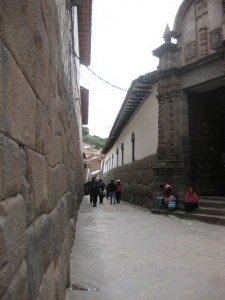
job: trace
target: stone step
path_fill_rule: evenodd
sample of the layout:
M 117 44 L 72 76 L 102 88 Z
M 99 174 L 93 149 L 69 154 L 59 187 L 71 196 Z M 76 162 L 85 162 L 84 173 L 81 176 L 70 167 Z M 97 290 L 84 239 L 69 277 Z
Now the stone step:
M 205 207 L 200 204 L 199 208 L 197 209 L 197 213 L 200 213 L 212 215 L 216 215 L 225 216 L 225 210 L 224 206 L 223 208 Z
M 166 214 L 172 214 L 178 217 L 188 219 L 193 219 L 208 223 L 215 224 L 224 225 L 225 227 L 225 197 L 213 196 L 202 196 L 200 197 L 199 198 L 199 207 L 195 213 L 186 213 L 184 210 L 184 201 L 178 201 L 178 206 L 176 211 L 172 212 L 171 211 L 167 212 L 163 211 L 157 212 L 155 213 Z
M 225 201 L 219 200 L 214 200 L 206 199 L 202 200 L 204 199 L 199 199 L 199 206 L 207 207 L 211 207 L 219 209 L 221 208 L 225 208 Z
M 218 201 L 224 201 L 225 203 L 225 197 L 223 196 L 199 196 L 199 199 L 200 201 L 205 200 L 210 200 L 215 201 L 213 200 Z
M 194 213 L 187 213 L 183 211 L 177 210 L 178 211 L 170 212 L 168 213 L 176 216 L 180 218 L 188 219 L 192 219 L 208 223 L 212 224 L 221 225 L 225 226 L 225 216 L 213 215 L 206 214 L 198 212 Z
M 199 199 L 199 206 L 215 208 L 219 209 L 224 208 L 225 208 L 225 200 L 219 200 L 203 199 Z M 178 199 L 178 208 L 182 210 L 184 207 L 184 201 L 179 201 Z

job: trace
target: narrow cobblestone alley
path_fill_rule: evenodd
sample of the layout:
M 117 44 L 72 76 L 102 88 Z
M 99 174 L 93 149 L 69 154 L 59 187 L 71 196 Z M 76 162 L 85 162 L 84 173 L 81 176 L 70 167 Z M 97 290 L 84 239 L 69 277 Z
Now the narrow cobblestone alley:
M 72 250 L 71 263 L 71 287 L 67 289 L 66 300 L 83 300 L 87 299 L 110 300 L 134 300 L 138 299 L 155 300 L 187 300 L 225 300 L 225 227 L 207 224 L 195 221 L 181 220 L 171 216 L 152 215 L 148 209 L 132 205 L 124 202 L 114 205 L 110 205 L 108 200 L 105 200 L 103 205 L 93 208 L 89 203 L 89 198 L 85 196 L 79 212 L 76 230 L 76 239 Z

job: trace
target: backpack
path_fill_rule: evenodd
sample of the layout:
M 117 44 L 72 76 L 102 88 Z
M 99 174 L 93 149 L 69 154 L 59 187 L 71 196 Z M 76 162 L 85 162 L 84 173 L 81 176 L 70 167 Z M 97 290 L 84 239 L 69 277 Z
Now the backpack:
M 176 208 L 177 200 L 174 195 L 171 195 L 169 198 L 168 205 L 168 209 L 171 210 L 175 210 Z

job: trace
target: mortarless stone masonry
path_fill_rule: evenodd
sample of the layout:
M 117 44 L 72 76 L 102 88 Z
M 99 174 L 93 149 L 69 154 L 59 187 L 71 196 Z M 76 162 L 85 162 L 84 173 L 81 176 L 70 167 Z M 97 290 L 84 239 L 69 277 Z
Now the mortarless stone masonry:
M 0 299 L 30 300 L 35 299 L 64 299 L 65 289 L 70 283 L 69 273 L 70 253 L 73 242 L 77 211 L 83 195 L 83 162 L 80 145 L 81 134 L 80 105 L 79 101 L 74 100 L 80 96 L 75 79 L 77 75 L 72 54 L 72 36 L 71 9 L 66 8 L 66 0 L 43 0 L 35 1 L 13 0 L 1 0 L 0 5 Z

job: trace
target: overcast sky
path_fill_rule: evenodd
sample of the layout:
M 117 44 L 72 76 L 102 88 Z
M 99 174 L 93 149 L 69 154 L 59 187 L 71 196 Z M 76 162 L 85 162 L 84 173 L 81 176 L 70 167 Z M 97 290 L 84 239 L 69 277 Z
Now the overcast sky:
M 152 51 L 164 42 L 163 37 L 162 39 L 167 23 L 172 31 L 175 17 L 182 0 L 116 0 L 112 1 L 106 0 L 93 0 L 92 31 L 91 62 L 90 69 L 94 71 L 98 76 L 118 87 L 128 90 L 132 81 L 139 76 L 155 70 L 158 64 L 158 59 L 152 55 Z M 105 83 L 92 74 L 85 67 L 81 67 L 81 85 L 89 89 L 89 119 L 88 126 L 90 135 L 96 135 L 105 138 L 107 138 L 126 95 L 126 91 L 119 90 Z

